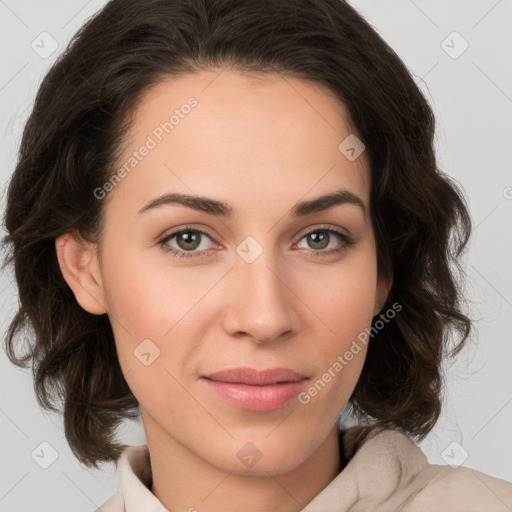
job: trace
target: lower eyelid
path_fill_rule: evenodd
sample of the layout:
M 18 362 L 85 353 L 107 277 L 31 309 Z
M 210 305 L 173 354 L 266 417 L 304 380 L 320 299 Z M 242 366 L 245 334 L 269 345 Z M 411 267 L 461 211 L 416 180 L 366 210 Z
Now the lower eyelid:
M 158 243 L 163 246 L 167 245 L 170 240 L 183 233 L 188 232 L 192 232 L 199 233 L 203 237 L 209 238 L 212 242 L 216 243 L 215 239 L 209 234 L 205 232 L 198 229 L 183 229 L 178 231 L 177 231 L 164 236 Z M 170 250 L 174 250 L 178 252 L 183 252 L 192 254 L 197 253 L 203 252 L 206 250 L 198 251 L 185 251 L 181 249 L 176 249 L 171 246 Z
M 328 232 L 331 237 L 334 235 L 340 240 L 339 246 L 334 248 L 328 249 L 322 249 L 318 250 L 305 248 L 305 250 L 311 254 L 315 256 L 326 256 L 334 254 L 341 252 L 345 250 L 350 246 L 354 244 L 353 240 L 345 234 L 333 229 L 321 228 L 306 233 L 300 237 L 298 243 L 311 233 L 320 232 Z
M 158 243 L 165 252 L 169 252 L 175 255 L 179 258 L 196 257 L 201 257 L 203 252 L 204 253 L 211 250 L 210 249 L 206 249 L 199 251 L 187 251 L 175 248 L 167 245 L 170 240 L 179 235 L 185 232 L 195 232 L 207 237 L 215 243 L 217 243 L 213 237 L 208 233 L 196 228 L 184 228 L 163 237 Z M 318 254 L 320 256 L 324 254 L 326 255 L 342 251 L 354 243 L 352 239 L 345 234 L 337 230 L 330 228 L 324 228 L 320 227 L 302 234 L 296 243 L 298 243 L 307 236 L 313 233 L 322 231 L 327 232 L 331 235 L 337 235 L 341 242 L 341 247 L 328 250 L 324 250 L 304 249 L 310 253 Z M 187 256 L 177 256 L 183 254 Z

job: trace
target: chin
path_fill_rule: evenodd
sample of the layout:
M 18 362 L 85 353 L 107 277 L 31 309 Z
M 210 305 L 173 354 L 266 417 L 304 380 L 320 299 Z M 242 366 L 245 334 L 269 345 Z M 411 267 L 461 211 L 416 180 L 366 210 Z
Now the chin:
M 233 441 L 231 449 L 226 450 L 226 447 L 219 447 L 219 453 L 211 454 L 209 463 L 227 472 L 231 472 L 242 475 L 255 475 L 264 476 L 285 474 L 295 469 L 306 460 L 307 455 L 300 450 L 305 448 L 299 443 L 297 446 L 291 443 L 285 445 L 262 440 L 261 442 L 239 441 Z

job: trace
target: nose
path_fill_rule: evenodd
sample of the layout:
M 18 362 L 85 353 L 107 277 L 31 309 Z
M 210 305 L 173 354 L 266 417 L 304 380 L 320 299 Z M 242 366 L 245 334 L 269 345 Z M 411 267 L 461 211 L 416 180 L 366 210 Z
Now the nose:
M 233 268 L 229 273 L 226 280 L 224 292 L 227 298 L 224 318 L 224 328 L 229 335 L 241 338 L 247 337 L 260 344 L 283 338 L 291 332 L 293 322 L 295 318 L 295 297 L 291 290 L 293 284 L 286 281 L 291 279 L 283 269 L 276 264 L 275 259 L 264 251 L 256 260 L 250 263 L 237 255 Z

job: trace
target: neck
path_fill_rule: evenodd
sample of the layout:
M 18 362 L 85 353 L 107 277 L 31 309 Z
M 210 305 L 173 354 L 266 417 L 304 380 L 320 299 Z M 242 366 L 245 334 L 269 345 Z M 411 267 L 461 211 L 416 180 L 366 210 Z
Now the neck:
M 334 425 L 321 445 L 293 470 L 278 474 L 266 472 L 268 476 L 240 474 L 233 471 L 225 471 L 212 465 L 192 452 L 162 430 L 146 427 L 146 435 L 151 458 L 151 465 L 153 477 L 151 491 L 168 510 L 172 512 L 180 510 L 194 512 L 228 512 L 249 509 L 253 512 L 266 512 L 277 509 L 281 512 L 299 512 L 339 474 L 343 467 L 343 462 L 339 457 L 338 432 Z

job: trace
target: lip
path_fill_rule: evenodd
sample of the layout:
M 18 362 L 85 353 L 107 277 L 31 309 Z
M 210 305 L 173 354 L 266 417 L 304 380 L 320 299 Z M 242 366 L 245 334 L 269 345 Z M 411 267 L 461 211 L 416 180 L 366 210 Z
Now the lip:
M 215 381 L 253 385 L 261 385 L 276 384 L 282 382 L 293 382 L 301 380 L 308 376 L 290 369 L 281 367 L 263 370 L 254 369 L 249 367 L 237 367 L 220 371 L 203 376 L 209 379 Z
M 290 402 L 300 391 L 309 378 L 303 374 L 286 368 L 275 368 L 264 370 L 259 370 L 247 367 L 240 367 L 213 373 L 202 377 L 209 389 L 236 407 L 256 411 L 272 410 L 282 407 Z

